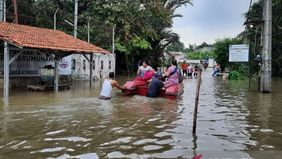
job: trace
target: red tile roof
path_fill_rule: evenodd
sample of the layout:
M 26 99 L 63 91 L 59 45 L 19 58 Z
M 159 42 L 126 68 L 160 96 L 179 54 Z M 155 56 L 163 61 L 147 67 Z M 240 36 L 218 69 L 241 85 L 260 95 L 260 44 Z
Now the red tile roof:
M 86 53 L 102 53 L 106 54 L 111 52 L 94 45 L 73 37 L 61 31 L 54 30 L 48 29 L 16 24 L 3 22 L 0 22 L 0 39 L 17 46 L 29 48 L 44 49 L 56 50 L 61 51 L 67 52 Z

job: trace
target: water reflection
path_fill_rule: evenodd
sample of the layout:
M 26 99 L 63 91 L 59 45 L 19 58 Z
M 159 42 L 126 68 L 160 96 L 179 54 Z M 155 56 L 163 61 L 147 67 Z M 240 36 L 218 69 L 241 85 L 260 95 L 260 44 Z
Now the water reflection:
M 1 115 L 3 119 L 1 119 L 2 123 L 1 121 L 2 131 L 3 137 L 7 136 L 8 135 L 7 128 L 8 130 L 9 115 L 9 101 L 7 99 L 3 99 L 3 110 L 2 115 Z M 0 145 L 0 149 L 2 148 Z
M 203 80 L 200 94 L 197 135 L 192 135 L 192 118 L 196 79 L 185 79 L 184 94 L 178 100 L 173 100 L 162 98 L 153 99 L 139 96 L 124 96 L 118 89 L 113 92 L 114 99 L 107 101 L 97 99 L 101 82 L 94 82 L 94 88 L 89 89 L 87 83 L 78 83 L 69 91 L 63 91 L 56 94 L 52 92 L 29 92 L 22 90 L 13 90 L 9 102 L 0 106 L 1 131 L 0 136 L 0 158 L 36 158 L 168 158 L 190 158 L 201 154 L 203 158 L 224 156 L 228 157 L 237 156 L 250 157 L 251 151 L 274 150 L 278 151 L 282 149 L 282 128 L 279 123 L 282 119 L 282 111 L 280 107 L 282 102 L 281 81 L 274 79 L 274 94 L 262 94 L 254 92 L 248 92 L 248 81 L 224 81 L 211 77 L 211 71 L 203 73 Z M 126 77 L 119 80 L 127 81 Z

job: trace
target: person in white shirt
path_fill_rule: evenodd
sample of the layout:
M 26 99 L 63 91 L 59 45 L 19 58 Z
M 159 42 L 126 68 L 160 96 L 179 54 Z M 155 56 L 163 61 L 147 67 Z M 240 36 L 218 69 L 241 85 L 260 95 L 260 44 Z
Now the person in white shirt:
M 146 71 L 150 71 L 155 70 L 150 66 L 149 66 L 147 61 L 144 60 L 142 64 L 143 65 L 139 67 L 137 72 L 137 76 L 143 77 Z
M 126 88 L 124 86 L 120 86 L 116 80 L 114 80 L 114 76 L 115 76 L 114 72 L 110 72 L 109 75 L 110 76 L 106 79 L 105 80 L 103 83 L 99 98 L 100 99 L 108 100 L 112 98 L 111 97 L 112 88 L 115 87 L 121 90 Z
M 192 78 L 193 70 L 193 66 L 190 64 L 188 64 L 188 69 L 187 67 L 188 71 L 188 78 Z

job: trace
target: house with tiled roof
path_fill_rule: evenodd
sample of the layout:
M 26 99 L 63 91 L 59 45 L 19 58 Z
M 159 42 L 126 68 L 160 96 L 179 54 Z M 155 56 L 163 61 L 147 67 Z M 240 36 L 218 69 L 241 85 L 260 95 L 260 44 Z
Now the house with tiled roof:
M 94 77 L 98 78 L 102 77 L 109 72 L 114 70 L 114 57 L 112 53 L 104 49 L 76 38 L 61 31 L 16 24 L 1 22 L 0 25 L 0 40 L 7 42 L 9 47 L 9 53 L 11 57 L 10 66 L 10 73 L 11 77 L 36 77 L 40 75 L 40 68 L 49 65 L 55 66 L 54 59 L 59 60 L 58 69 L 58 73 L 62 75 L 70 75 L 78 79 L 89 79 L 91 70 Z M 0 60 L 4 61 L 3 49 L 0 50 Z M 0 72 L 3 76 L 3 65 L 1 65 Z M 77 56 L 80 58 L 73 58 L 73 56 Z

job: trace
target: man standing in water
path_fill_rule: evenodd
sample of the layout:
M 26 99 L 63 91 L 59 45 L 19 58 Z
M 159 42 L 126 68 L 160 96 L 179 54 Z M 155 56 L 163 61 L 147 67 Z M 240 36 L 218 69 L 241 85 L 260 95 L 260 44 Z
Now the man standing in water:
M 184 61 L 181 66 L 182 68 L 183 76 L 186 77 L 187 75 L 187 70 L 188 66 L 186 62 L 187 61 Z
M 121 90 L 126 88 L 124 86 L 120 86 L 116 80 L 114 80 L 114 76 L 115 76 L 114 72 L 110 72 L 109 75 L 110 76 L 106 79 L 105 80 L 103 83 L 102 89 L 100 93 L 99 99 L 102 99 L 107 100 L 111 99 L 111 94 L 113 86 L 114 87 L 116 87 Z

